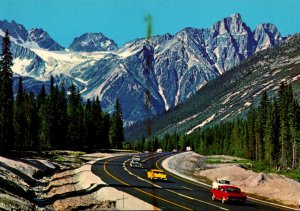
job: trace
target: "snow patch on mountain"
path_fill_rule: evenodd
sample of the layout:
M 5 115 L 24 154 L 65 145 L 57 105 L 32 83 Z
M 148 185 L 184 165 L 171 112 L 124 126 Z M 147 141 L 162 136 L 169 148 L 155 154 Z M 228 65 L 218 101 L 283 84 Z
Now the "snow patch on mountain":
M 194 127 L 194 128 L 190 130 L 186 133 L 187 135 L 191 133 L 196 129 L 200 128 L 204 126 L 210 122 L 215 118 L 216 114 L 214 114 L 209 117 L 204 121 L 198 125 Z
M 202 113 L 198 113 L 194 115 L 183 120 L 179 122 L 178 121 L 178 125 L 180 125 L 186 122 L 196 118 L 197 116 L 201 114 Z
M 125 47 L 119 51 L 116 52 L 116 54 L 124 59 L 126 59 L 126 58 L 136 54 L 136 53 L 142 49 L 138 48 L 136 47 L 138 46 L 130 46 L 132 47 L 128 48 Z
M 31 59 L 30 59 L 22 58 L 24 59 L 18 58 L 14 59 L 13 62 L 12 71 L 16 74 L 22 75 L 23 76 L 27 76 L 29 75 L 27 71 L 26 72 L 26 68 L 30 65 L 33 60 Z
M 165 106 L 165 110 L 168 111 L 170 107 L 168 104 L 168 102 L 163 92 L 163 89 L 161 85 L 159 83 L 158 89 L 159 93 L 163 100 Z
M 97 59 L 98 60 L 103 58 L 108 54 L 105 52 L 99 52 L 91 54 L 92 53 L 79 53 L 75 52 L 57 51 L 49 51 L 38 49 L 31 49 L 46 62 L 46 71 L 50 77 L 50 74 L 54 75 L 65 74 L 71 76 L 70 71 L 77 66 L 83 63 L 83 67 L 86 67 L 86 65 L 93 65 Z M 90 63 L 85 63 L 86 61 L 90 61 Z
M 249 107 L 252 103 L 248 101 L 244 104 L 244 106 Z

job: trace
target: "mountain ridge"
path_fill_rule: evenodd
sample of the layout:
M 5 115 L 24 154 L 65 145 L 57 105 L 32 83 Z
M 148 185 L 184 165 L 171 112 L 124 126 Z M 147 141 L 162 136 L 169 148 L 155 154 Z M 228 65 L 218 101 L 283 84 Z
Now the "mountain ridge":
M 256 105 L 260 100 L 261 94 L 265 89 L 270 97 L 275 95 L 282 81 L 284 80 L 293 85 L 295 98 L 300 100 L 300 33 L 287 39 L 276 47 L 263 50 L 248 58 L 219 77 L 210 81 L 191 98 L 178 105 L 171 110 L 153 118 L 151 123 L 152 127 L 153 135 L 161 136 L 165 133 L 182 133 L 189 134 L 196 130 L 207 127 L 232 119 L 243 116 L 252 105 Z M 126 133 L 127 139 L 140 139 L 143 135 L 146 136 L 146 131 L 145 122 L 139 122 L 126 129 Z
M 54 75 L 58 84 L 63 82 L 67 85 L 74 84 L 78 86 L 84 99 L 100 97 L 104 110 L 112 110 L 112 104 L 118 97 L 123 107 L 126 125 L 130 125 L 138 120 L 147 118 L 168 110 L 186 100 L 204 86 L 209 81 L 223 74 L 231 68 L 259 50 L 275 46 L 283 40 L 276 26 L 268 24 L 262 25 L 261 30 L 257 29 L 252 30 L 243 22 L 240 14 L 234 14 L 217 22 L 207 29 L 185 28 L 174 35 L 169 34 L 153 36 L 149 41 L 149 45 L 145 45 L 145 39 L 138 39 L 128 42 L 122 47 L 107 51 L 87 52 L 62 51 L 56 52 L 41 49 L 29 48 L 36 56 L 25 59 L 17 56 L 18 62 L 13 68 L 15 73 L 41 81 L 49 80 L 50 75 Z M 145 51 L 151 52 L 151 75 L 146 75 L 146 58 Z M 144 96 L 148 88 L 150 92 L 150 113 L 146 111 Z

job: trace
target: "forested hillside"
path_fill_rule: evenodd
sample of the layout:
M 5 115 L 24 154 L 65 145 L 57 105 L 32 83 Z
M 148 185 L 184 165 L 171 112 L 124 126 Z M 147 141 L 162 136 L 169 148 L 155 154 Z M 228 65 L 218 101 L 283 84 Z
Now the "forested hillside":
M 238 118 L 233 121 L 218 124 L 210 128 L 200 130 L 193 133 L 188 136 L 189 141 L 196 151 L 202 154 L 226 154 L 245 157 L 251 160 L 260 161 L 271 167 L 279 167 L 283 169 L 299 167 L 300 161 L 300 111 L 299 103 L 293 98 L 292 86 L 282 82 L 277 97 L 269 97 L 265 91 L 262 94 L 261 99 L 257 107 L 251 106 L 246 118 Z

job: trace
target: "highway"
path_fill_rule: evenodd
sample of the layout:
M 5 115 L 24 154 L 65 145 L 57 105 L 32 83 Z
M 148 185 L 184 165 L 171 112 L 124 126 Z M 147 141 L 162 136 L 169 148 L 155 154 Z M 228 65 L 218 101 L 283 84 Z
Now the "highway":
M 163 159 L 173 154 L 171 153 L 162 153 L 146 154 L 144 153 L 139 155 L 142 157 L 144 169 L 138 168 L 133 168 L 129 167 L 129 161 L 132 156 L 123 156 L 104 159 L 96 162 L 92 167 L 92 172 L 98 176 L 111 187 L 128 193 L 136 197 L 153 205 L 153 209 L 157 207 L 164 210 L 202 210 L 206 211 L 213 210 L 241 210 L 245 211 L 250 210 L 289 210 L 282 207 L 278 207 L 275 205 L 270 205 L 263 202 L 259 202 L 248 199 L 246 203 L 233 203 L 223 204 L 219 201 L 212 201 L 209 191 L 209 188 L 202 185 L 182 178 L 165 171 L 162 167 L 161 163 Z M 151 168 L 159 168 L 163 170 L 168 174 L 168 181 L 151 181 L 146 178 L 146 171 Z M 143 210 L 143 207 L 137 209 Z

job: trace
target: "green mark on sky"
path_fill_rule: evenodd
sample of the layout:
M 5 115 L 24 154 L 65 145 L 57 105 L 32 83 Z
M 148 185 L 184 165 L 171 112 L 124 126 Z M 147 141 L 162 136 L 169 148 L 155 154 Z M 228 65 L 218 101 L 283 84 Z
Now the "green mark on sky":
M 149 15 L 145 17 L 145 23 L 146 21 L 148 25 L 147 30 L 147 37 L 145 37 L 149 40 L 151 38 L 152 30 L 152 17 L 149 13 Z

